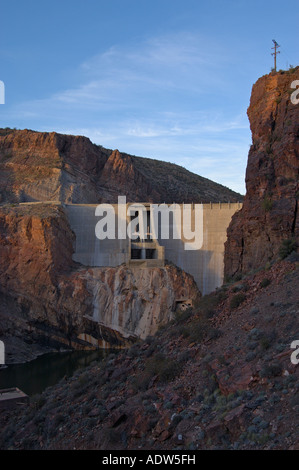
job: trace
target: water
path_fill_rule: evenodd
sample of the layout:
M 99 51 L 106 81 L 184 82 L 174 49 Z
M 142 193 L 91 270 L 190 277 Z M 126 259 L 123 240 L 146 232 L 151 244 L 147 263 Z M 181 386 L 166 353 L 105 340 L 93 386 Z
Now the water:
M 94 361 L 100 361 L 112 352 L 111 350 L 98 350 L 94 351 L 76 351 L 53 353 L 45 354 L 30 362 L 22 364 L 18 364 L 8 365 L 7 368 L 0 370 L 0 389 L 13 387 L 17 387 L 30 396 L 41 393 L 46 388 L 59 382 L 64 376 L 68 377 L 72 376 L 77 369 L 86 367 Z

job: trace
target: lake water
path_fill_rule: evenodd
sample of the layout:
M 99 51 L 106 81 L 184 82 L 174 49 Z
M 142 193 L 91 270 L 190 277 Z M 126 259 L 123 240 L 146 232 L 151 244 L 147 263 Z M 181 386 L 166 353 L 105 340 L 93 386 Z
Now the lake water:
M 22 364 L 16 364 L 8 365 L 7 368 L 0 370 L 0 389 L 17 387 L 30 396 L 41 393 L 44 389 L 57 383 L 65 376 L 70 377 L 77 369 L 86 367 L 94 361 L 100 361 L 112 352 L 111 350 L 98 350 L 94 351 L 76 351 L 53 353 L 45 354 L 30 362 Z

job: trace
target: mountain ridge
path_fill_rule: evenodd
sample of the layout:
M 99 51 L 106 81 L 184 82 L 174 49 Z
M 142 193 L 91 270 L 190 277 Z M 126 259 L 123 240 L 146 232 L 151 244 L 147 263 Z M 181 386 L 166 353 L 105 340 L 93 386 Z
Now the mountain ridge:
M 220 184 L 201 176 L 173 163 L 132 155 L 115 150 L 111 150 L 92 143 L 88 137 L 24 130 L 0 129 L 0 202 L 23 202 L 55 200 L 65 203 L 116 203 L 118 194 L 126 196 L 129 202 L 176 203 L 238 202 L 243 200 L 243 196 Z

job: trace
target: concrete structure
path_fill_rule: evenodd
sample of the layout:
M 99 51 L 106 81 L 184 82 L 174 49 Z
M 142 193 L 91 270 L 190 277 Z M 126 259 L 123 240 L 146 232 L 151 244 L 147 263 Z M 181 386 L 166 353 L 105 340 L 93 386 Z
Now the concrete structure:
M 224 245 L 227 236 L 226 231 L 233 214 L 243 206 L 239 203 L 202 204 L 202 246 L 197 250 L 186 250 L 186 240 L 182 235 L 180 239 L 171 238 L 167 239 L 161 237 L 162 224 L 160 219 L 158 234 L 152 239 L 148 228 L 143 239 L 132 240 L 128 237 L 120 240 L 117 235 L 119 228 L 125 221 L 125 227 L 129 224 L 136 211 L 135 205 L 126 205 L 132 207 L 131 213 L 126 216 L 118 213 L 119 205 L 112 205 L 116 215 L 116 221 L 115 225 L 116 233 L 115 239 L 99 240 L 95 234 L 95 227 L 100 218 L 96 216 L 97 205 L 64 205 L 71 227 L 76 236 L 74 260 L 88 266 L 113 267 L 125 263 L 129 266 L 163 266 L 166 260 L 173 263 L 194 277 L 199 289 L 203 295 L 222 285 L 224 272 Z M 191 216 L 193 228 L 199 213 L 195 211 L 195 205 L 191 205 Z M 170 233 L 172 233 L 175 219 L 170 217 L 169 221 Z M 181 213 L 183 218 L 184 205 L 180 204 Z M 150 211 L 150 205 L 145 202 L 146 210 Z
M 27 395 L 19 389 L 17 388 L 11 388 L 7 389 L 4 389 L 0 390 L 0 409 L 9 409 L 17 407 L 21 405 L 24 405 L 29 404 L 29 399 L 28 395 Z

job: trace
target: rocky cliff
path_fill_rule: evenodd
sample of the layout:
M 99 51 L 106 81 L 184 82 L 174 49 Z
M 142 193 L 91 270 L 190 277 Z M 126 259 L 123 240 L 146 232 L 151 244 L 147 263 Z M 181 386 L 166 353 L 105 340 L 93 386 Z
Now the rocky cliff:
M 158 203 L 187 202 L 239 202 L 243 197 L 225 187 L 200 176 L 196 175 L 177 165 L 152 159 L 143 158 L 105 149 L 92 143 L 87 137 L 64 135 L 53 133 L 43 133 L 26 130 L 1 129 L 0 134 L 0 202 L 58 201 L 72 203 L 96 203 L 105 202 L 116 203 L 118 195 L 126 195 L 128 202 L 149 202 Z
M 299 104 L 293 104 L 291 98 L 295 90 L 291 86 L 292 82 L 299 79 L 299 66 L 290 71 L 274 73 L 261 77 L 253 87 L 248 114 L 252 135 L 252 144 L 249 152 L 246 176 L 246 194 L 242 209 L 234 215 L 228 230 L 228 238 L 225 251 L 225 274 L 229 277 L 256 269 L 277 258 L 283 241 L 288 240 L 294 246 L 299 237 L 298 199 L 299 195 Z
M 57 346 L 65 344 L 77 348 L 121 346 L 137 338 L 154 334 L 159 325 L 171 320 L 176 306 L 176 300 L 185 298 L 194 300 L 200 295 L 193 278 L 174 266 L 168 265 L 164 268 L 130 269 L 126 267 L 93 269 L 74 263 L 72 259 L 74 237 L 60 203 L 88 203 L 117 202 L 118 195 L 125 195 L 128 201 L 169 202 L 240 201 L 242 197 L 231 190 L 170 163 L 133 156 L 110 150 L 94 144 L 86 137 L 37 132 L 29 130 L 14 130 L 6 128 L 0 131 L 0 333 L 6 344 L 9 360 L 24 360 L 30 358 L 30 348 L 26 348 L 24 341 L 31 346 L 32 354 L 38 353 L 34 345 L 39 343 Z
M 95 347 L 118 347 L 132 341 L 137 337 L 144 337 L 154 334 L 158 327 L 171 319 L 176 307 L 176 301 L 184 298 L 196 300 L 199 294 L 193 277 L 170 264 L 162 268 L 130 269 L 123 265 L 115 268 L 87 268 L 72 261 L 74 235 L 69 226 L 67 219 L 61 206 L 49 204 L 35 204 L 37 205 L 5 206 L 0 207 L 0 334 L 7 347 L 8 360 L 17 362 L 24 359 L 24 342 L 37 343 L 53 346 L 65 345 L 80 349 Z

